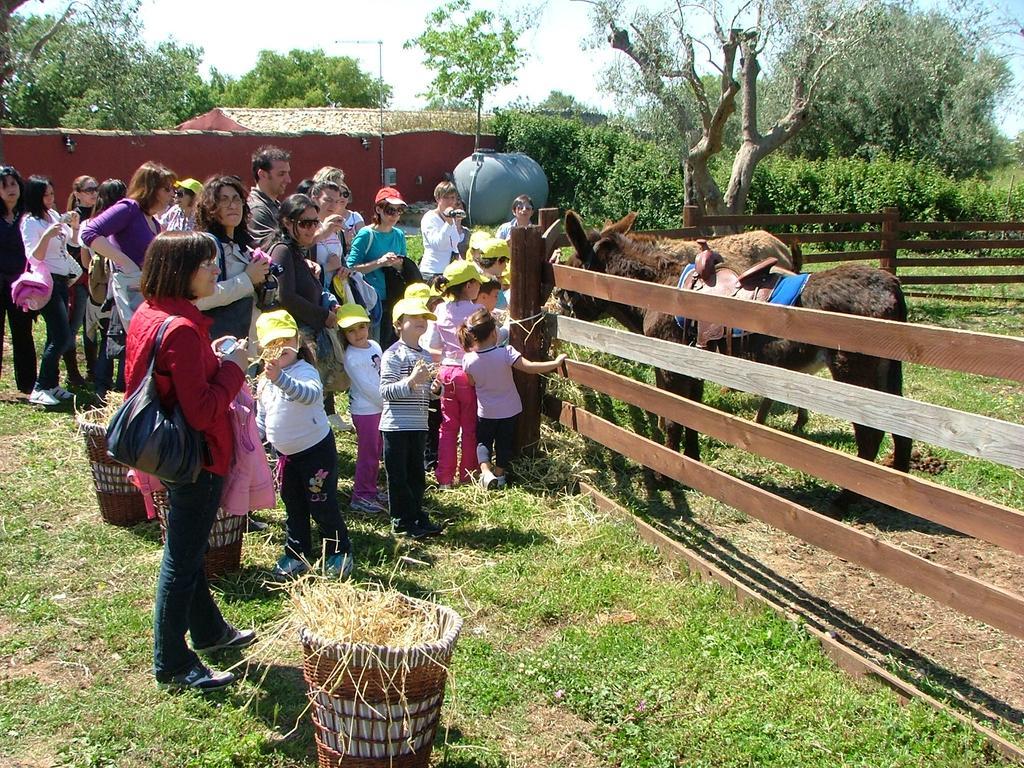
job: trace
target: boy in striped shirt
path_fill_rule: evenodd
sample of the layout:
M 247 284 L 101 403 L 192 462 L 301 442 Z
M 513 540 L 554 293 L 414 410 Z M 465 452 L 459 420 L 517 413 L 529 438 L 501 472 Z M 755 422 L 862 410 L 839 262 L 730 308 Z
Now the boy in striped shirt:
M 379 426 L 383 436 L 384 463 L 387 474 L 390 512 L 393 532 L 419 539 L 440 534 L 443 528 L 430 520 L 422 505 L 426 482 L 423 462 L 425 453 L 429 400 L 439 398 L 440 385 L 429 353 L 420 346 L 420 339 L 427 330 L 427 321 L 436 319 L 423 299 L 407 298 L 396 303 L 393 310 L 393 322 L 399 338 L 382 356 L 380 392 L 384 403 Z

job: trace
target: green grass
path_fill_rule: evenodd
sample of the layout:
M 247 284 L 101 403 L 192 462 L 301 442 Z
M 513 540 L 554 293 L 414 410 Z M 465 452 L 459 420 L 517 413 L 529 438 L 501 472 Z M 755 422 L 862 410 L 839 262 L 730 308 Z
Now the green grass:
M 674 570 L 623 525 L 598 513 L 584 500 L 563 490 L 583 468 L 610 483 L 627 467 L 569 434 L 545 429 L 545 460 L 521 465 L 523 483 L 497 495 L 469 487 L 428 497 L 434 511 L 451 522 L 446 537 L 428 545 L 409 545 L 390 537 L 382 520 L 350 519 L 357 558 L 356 579 L 390 584 L 409 594 L 437 599 L 457 609 L 467 621 L 453 661 L 452 680 L 433 765 L 484 768 L 525 765 L 640 766 L 969 766 L 1002 764 L 970 729 L 918 703 L 903 707 L 888 689 L 850 679 L 825 658 L 800 627 L 766 611 L 739 606 L 728 594 Z M 155 523 L 120 530 L 99 519 L 84 451 L 68 411 L 44 412 L 12 401 L 9 350 L 0 397 L 0 765 L 99 767 L 293 768 L 316 765 L 296 643 L 285 643 L 271 665 L 252 668 L 245 683 L 216 696 L 168 695 L 156 690 L 151 677 L 151 602 L 161 550 Z M 216 584 L 216 596 L 230 621 L 268 631 L 287 609 L 285 595 L 267 584 L 265 575 L 283 546 L 280 509 L 268 534 L 246 536 L 242 572 Z M 350 434 L 339 440 L 342 497 L 351 489 L 354 443 Z M 597 404 L 651 432 L 651 420 L 619 403 Z M 735 393 L 716 398 L 725 408 L 750 409 L 746 398 Z M 766 473 L 755 464 L 740 464 L 738 473 Z M 708 446 L 729 460 L 727 448 Z M 800 483 L 771 474 L 773 482 Z

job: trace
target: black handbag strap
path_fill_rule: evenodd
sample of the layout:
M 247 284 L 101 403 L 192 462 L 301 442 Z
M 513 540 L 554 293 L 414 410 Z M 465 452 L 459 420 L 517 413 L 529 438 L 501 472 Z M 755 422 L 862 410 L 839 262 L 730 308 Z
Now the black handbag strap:
M 172 321 L 180 317 L 175 315 L 169 315 L 162 323 L 155 338 L 146 375 L 140 383 L 140 390 L 151 379 L 154 371 L 156 358 L 165 333 Z

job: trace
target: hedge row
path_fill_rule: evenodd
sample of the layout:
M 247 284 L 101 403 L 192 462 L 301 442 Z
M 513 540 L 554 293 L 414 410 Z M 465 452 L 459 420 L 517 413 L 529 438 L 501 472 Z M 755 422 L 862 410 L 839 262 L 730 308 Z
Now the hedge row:
M 619 217 L 629 211 L 638 211 L 638 227 L 646 229 L 680 227 L 684 197 L 683 178 L 678 155 L 673 148 L 648 142 L 612 125 L 587 126 L 579 121 L 507 112 L 496 115 L 494 127 L 501 151 L 522 151 L 536 160 L 548 175 L 551 206 L 578 211 L 588 222 Z M 816 161 L 778 156 L 761 161 L 754 175 L 746 213 L 809 213 L 872 212 L 895 205 L 904 220 L 957 220 L 1024 219 L 1024 190 L 1017 188 L 1008 196 L 1005 190 L 994 190 L 983 180 L 954 181 L 929 164 L 883 159 L 871 161 L 840 159 Z M 728 158 L 719 157 L 713 172 L 724 188 L 729 173 Z

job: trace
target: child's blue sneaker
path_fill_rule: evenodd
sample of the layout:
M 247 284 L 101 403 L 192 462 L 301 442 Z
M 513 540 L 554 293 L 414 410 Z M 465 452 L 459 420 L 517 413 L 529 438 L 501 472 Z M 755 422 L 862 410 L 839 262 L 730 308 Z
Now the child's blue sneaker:
M 304 561 L 285 555 L 279 559 L 272 572 L 272 577 L 279 581 L 283 581 L 299 577 L 310 569 Z
M 354 563 L 354 559 L 351 553 L 338 553 L 327 557 L 324 566 L 324 574 L 328 577 L 343 580 L 349 577 L 353 569 Z

